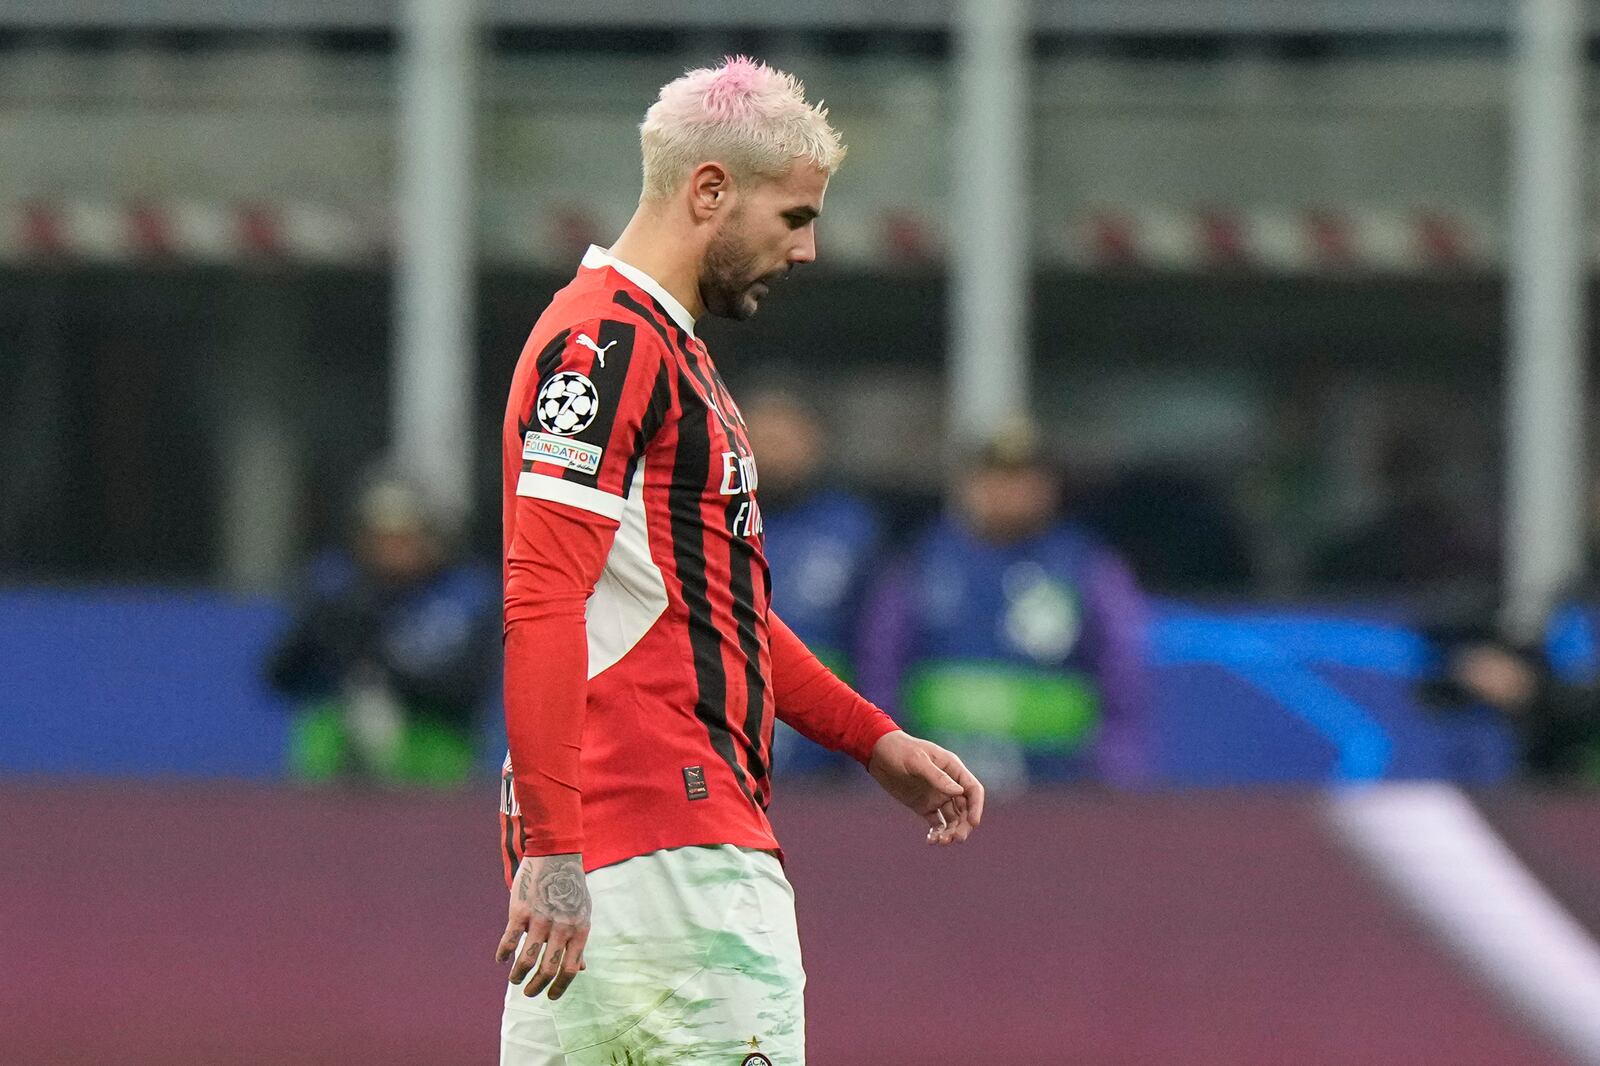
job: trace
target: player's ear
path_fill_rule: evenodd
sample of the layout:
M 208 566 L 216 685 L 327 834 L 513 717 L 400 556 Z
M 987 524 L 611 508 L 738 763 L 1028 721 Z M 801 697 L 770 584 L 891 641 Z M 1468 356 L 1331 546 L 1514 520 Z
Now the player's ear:
M 691 174 L 689 184 L 691 206 L 697 220 L 702 221 L 708 220 L 719 210 L 724 209 L 731 199 L 733 188 L 732 176 L 722 164 L 714 162 L 701 163 Z

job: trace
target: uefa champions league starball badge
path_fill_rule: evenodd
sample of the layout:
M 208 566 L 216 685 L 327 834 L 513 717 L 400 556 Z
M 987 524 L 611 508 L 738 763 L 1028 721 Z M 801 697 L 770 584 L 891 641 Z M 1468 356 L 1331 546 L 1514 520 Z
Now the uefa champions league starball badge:
M 589 378 L 581 373 L 569 371 L 555 374 L 540 389 L 536 404 L 536 412 L 539 423 L 548 432 L 562 436 L 571 436 L 583 431 L 594 421 L 599 407 L 598 393 Z

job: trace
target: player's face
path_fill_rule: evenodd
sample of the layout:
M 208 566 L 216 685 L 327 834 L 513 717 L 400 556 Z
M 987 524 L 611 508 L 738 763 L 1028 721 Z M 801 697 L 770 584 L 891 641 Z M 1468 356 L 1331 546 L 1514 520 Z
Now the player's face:
M 784 277 L 794 265 L 816 260 L 815 220 L 822 210 L 828 175 L 825 169 L 797 161 L 782 178 L 746 183 L 708 247 L 700 281 L 701 296 L 709 313 L 739 320 L 751 318 L 774 283 Z

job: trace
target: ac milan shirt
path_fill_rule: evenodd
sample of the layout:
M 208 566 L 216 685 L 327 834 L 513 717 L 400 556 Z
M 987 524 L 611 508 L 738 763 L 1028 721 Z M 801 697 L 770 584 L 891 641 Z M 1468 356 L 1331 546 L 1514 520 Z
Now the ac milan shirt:
M 770 745 L 775 715 L 821 743 L 867 762 L 876 741 L 896 725 L 832 676 L 769 609 L 770 586 L 756 492 L 758 476 L 741 415 L 682 305 L 646 274 L 591 247 L 575 280 L 557 294 L 535 325 L 514 374 L 503 429 L 507 727 L 510 745 L 501 796 L 507 879 L 523 854 L 582 852 L 588 870 L 664 848 L 713 843 L 776 850 L 765 809 L 771 794 Z

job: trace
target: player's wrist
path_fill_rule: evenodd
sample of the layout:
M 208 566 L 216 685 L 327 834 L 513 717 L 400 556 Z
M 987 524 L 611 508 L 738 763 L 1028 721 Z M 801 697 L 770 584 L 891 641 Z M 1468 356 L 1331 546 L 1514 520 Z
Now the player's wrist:
M 871 771 L 875 765 L 893 757 L 894 749 L 911 739 L 909 734 L 891 722 L 888 727 L 882 730 L 866 747 L 867 757 L 861 761 Z
M 581 859 L 583 851 L 583 839 L 575 838 L 557 838 L 542 842 L 525 841 L 522 853 L 523 859 L 544 859 L 556 857 L 576 856 Z

